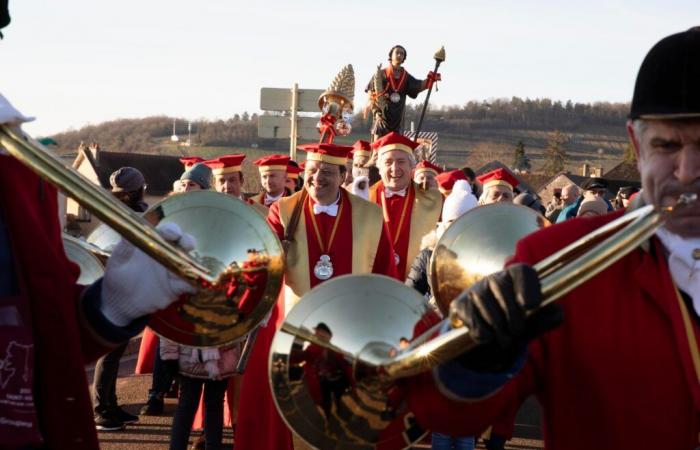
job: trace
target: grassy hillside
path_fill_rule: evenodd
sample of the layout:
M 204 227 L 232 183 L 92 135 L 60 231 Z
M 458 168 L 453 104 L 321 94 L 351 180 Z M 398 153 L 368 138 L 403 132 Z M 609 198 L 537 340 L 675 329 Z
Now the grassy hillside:
M 621 160 L 627 141 L 624 127 L 627 105 L 598 103 L 594 104 L 579 104 L 556 102 L 547 99 L 535 100 L 513 98 L 486 102 L 470 102 L 461 107 L 444 108 L 428 112 L 423 130 L 439 132 L 439 146 L 438 163 L 453 167 L 467 165 L 478 167 L 497 158 L 508 165 L 513 162 L 515 145 L 521 140 L 524 144 L 527 157 L 531 160 L 533 170 L 537 171 L 544 163 L 543 155 L 550 133 L 559 130 L 569 138 L 567 146 L 567 169 L 578 173 L 582 164 L 603 165 L 607 170 Z M 182 146 L 182 131 L 186 130 L 187 120 L 167 117 L 152 117 L 141 119 L 118 120 L 58 134 L 52 137 L 59 143 L 58 152 L 66 156 L 75 153 L 80 143 L 98 142 L 103 150 L 114 151 L 182 155 L 197 155 L 208 158 L 230 153 L 246 153 L 249 161 L 270 152 L 288 153 L 289 141 L 257 138 L 257 116 L 244 114 L 227 120 L 192 122 L 192 146 Z M 369 139 L 369 122 L 357 115 L 352 136 L 336 139 L 338 143 L 351 144 L 358 139 Z M 407 107 L 405 123 L 417 122 L 419 109 Z M 179 126 L 181 142 L 176 144 L 170 141 L 174 119 Z

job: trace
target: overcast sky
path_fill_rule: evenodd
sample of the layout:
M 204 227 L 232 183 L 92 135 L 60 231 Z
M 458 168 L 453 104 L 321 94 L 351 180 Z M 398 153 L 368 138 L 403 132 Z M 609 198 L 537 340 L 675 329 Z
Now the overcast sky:
M 260 87 L 279 87 L 326 88 L 337 72 L 348 62 L 354 66 L 356 77 L 356 112 L 366 99 L 362 89 L 378 64 L 386 61 L 387 51 L 398 42 L 408 50 L 406 69 L 420 79 L 434 66 L 433 53 L 443 44 L 448 58 L 441 68 L 444 80 L 430 101 L 436 105 L 458 105 L 472 99 L 538 97 L 585 102 L 600 101 L 629 102 L 636 72 L 645 53 L 659 38 L 700 24 L 700 1 L 594 1 L 580 2 L 542 1 L 406 1 L 400 2 L 287 0 L 241 1 L 122 0 L 115 2 L 79 0 L 9 0 L 13 23 L 4 30 L 5 38 L 0 44 L 0 91 L 24 113 L 38 118 L 24 129 L 39 136 L 114 119 L 166 115 L 193 119 L 225 119 L 236 113 L 259 111 Z

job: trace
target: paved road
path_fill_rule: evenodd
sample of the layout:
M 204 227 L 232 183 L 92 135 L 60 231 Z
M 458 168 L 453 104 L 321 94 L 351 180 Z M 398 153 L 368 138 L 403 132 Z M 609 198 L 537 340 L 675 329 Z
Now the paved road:
M 126 430 L 115 432 L 103 432 L 99 434 L 102 450 L 168 450 L 168 445 L 172 418 L 176 405 L 176 399 L 166 399 L 165 414 L 159 417 L 152 417 L 142 416 L 140 423 L 128 426 Z M 117 395 L 124 409 L 136 415 L 147 399 L 147 392 L 151 382 L 151 376 L 132 375 L 135 364 L 135 356 L 124 357 L 120 369 L 120 375 L 117 385 Z M 521 410 L 516 421 L 515 439 L 509 442 L 506 449 L 517 450 L 539 449 L 543 447 L 539 431 L 539 410 L 537 404 L 533 401 L 528 401 Z M 224 439 L 225 449 L 231 450 L 232 446 L 232 434 L 230 429 L 225 432 Z M 308 446 L 295 437 L 295 450 L 311 450 Z M 420 443 L 414 449 L 426 449 L 430 448 L 428 443 Z M 92 377 L 92 371 L 88 369 L 88 377 Z

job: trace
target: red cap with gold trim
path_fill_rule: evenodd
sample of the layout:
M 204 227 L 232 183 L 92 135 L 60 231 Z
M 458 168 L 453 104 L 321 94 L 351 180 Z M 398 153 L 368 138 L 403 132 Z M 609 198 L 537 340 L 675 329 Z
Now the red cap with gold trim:
M 289 156 L 279 154 L 275 154 L 258 159 L 254 163 L 259 169 L 260 173 L 264 173 L 270 171 L 287 171 L 287 168 L 290 158 Z
M 198 156 L 195 156 L 191 157 L 187 157 L 179 158 L 179 161 L 184 165 L 185 169 L 188 169 L 194 165 L 201 162 L 204 162 L 204 159 Z
M 451 192 L 456 181 L 461 180 L 467 180 L 466 176 L 462 170 L 458 169 L 446 172 L 443 172 L 436 176 L 436 181 L 437 181 L 439 190 L 445 195 L 447 195 Z
M 414 171 L 415 174 L 422 172 L 433 172 L 436 176 L 444 172 L 439 166 L 438 166 L 428 161 L 423 160 L 418 163 L 415 168 Z
M 242 163 L 246 156 L 245 154 L 234 154 L 230 155 L 226 155 L 215 159 L 204 161 L 204 163 L 212 169 L 212 173 L 214 176 L 226 174 L 234 172 L 241 172 Z
M 388 151 L 396 150 L 400 150 L 412 155 L 413 155 L 413 151 L 419 144 L 401 134 L 395 132 L 391 132 L 372 143 L 371 147 L 376 150 L 381 154 Z
M 315 144 L 306 144 L 299 146 L 299 149 L 307 152 L 307 161 L 317 161 L 344 166 L 346 163 L 348 154 L 352 149 L 352 147 L 333 144 L 321 143 Z
M 485 188 L 498 185 L 507 187 L 513 190 L 519 183 L 518 179 L 513 176 L 510 172 L 502 168 L 500 168 L 479 176 L 476 178 L 483 186 Z
M 290 164 L 288 164 L 287 169 L 287 178 L 290 179 L 294 179 L 294 180 L 298 179 L 302 170 L 298 165 L 293 165 L 290 160 Z
M 367 157 L 371 157 L 372 152 L 372 148 L 370 143 L 366 141 L 362 140 L 358 140 L 352 145 L 353 151 L 353 155 L 363 156 Z

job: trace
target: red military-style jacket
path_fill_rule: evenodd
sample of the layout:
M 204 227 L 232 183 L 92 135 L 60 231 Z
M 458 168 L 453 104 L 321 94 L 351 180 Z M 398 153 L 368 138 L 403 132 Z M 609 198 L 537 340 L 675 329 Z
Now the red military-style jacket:
M 700 331 L 693 312 L 680 297 L 672 281 L 662 245 L 654 237 L 646 245 L 635 250 L 589 281 L 558 301 L 564 308 L 564 324 L 529 344 L 527 362 L 521 371 L 494 394 L 477 401 L 465 401 L 446 389 L 438 370 L 407 380 L 411 407 L 423 427 L 458 435 L 476 434 L 505 414 L 512 412 L 530 394 L 535 394 L 542 407 L 545 447 L 549 449 L 581 450 L 598 449 L 692 449 L 700 445 L 700 356 L 697 351 Z M 620 212 L 601 217 L 573 220 L 534 233 L 518 243 L 513 261 L 534 264 L 569 243 L 618 217 Z
M 129 335 L 106 337 L 104 331 L 114 325 L 106 323 L 96 323 L 93 305 L 86 304 L 96 296 L 84 295 L 83 287 L 76 284 L 79 273 L 78 266 L 68 260 L 63 248 L 58 212 L 56 190 L 12 157 L 0 154 L 0 209 L 17 265 L 14 269 L 20 272 L 25 282 L 30 305 L 35 354 L 34 368 L 35 400 L 39 424 L 46 449 L 99 449 L 85 371 L 85 365 L 115 347 L 122 338 L 126 339 Z

